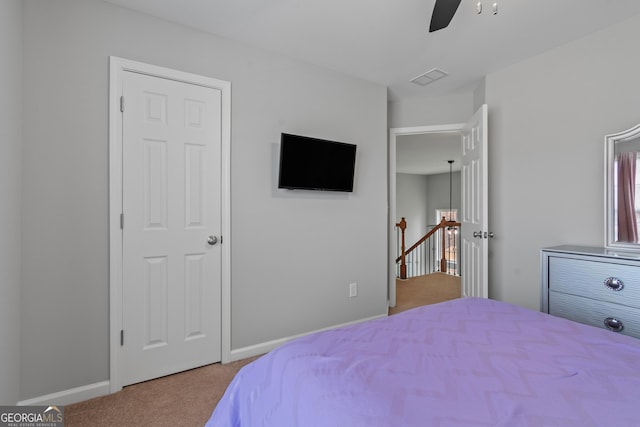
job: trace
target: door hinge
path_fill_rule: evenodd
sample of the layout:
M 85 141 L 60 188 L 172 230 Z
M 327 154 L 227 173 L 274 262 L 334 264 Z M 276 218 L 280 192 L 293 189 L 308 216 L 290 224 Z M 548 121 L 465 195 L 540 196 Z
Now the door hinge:
M 123 112 L 124 112 L 124 96 L 121 96 L 120 99 L 120 111 Z
M 123 346 L 124 344 L 124 330 L 121 330 L 120 335 L 120 345 Z
M 122 230 L 124 227 L 124 215 L 125 214 L 121 213 L 120 218 L 120 226 Z

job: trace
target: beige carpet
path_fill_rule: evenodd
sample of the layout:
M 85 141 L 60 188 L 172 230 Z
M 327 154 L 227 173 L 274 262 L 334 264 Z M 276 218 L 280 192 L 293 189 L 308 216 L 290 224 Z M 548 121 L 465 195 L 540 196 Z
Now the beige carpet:
M 170 426 L 203 426 L 234 376 L 240 368 L 258 357 L 254 357 L 223 365 L 215 364 L 123 388 L 120 392 L 65 406 L 65 427 L 86 426 L 96 427 L 145 426 L 161 427 Z M 389 315 L 419 306 L 443 301 L 460 297 L 460 278 L 440 273 L 436 273 L 428 276 L 397 281 L 397 306 L 389 311 Z
M 389 315 L 393 314 L 416 307 L 445 301 L 461 297 L 461 280 L 459 276 L 455 276 L 442 273 L 431 273 L 433 274 L 402 280 L 396 279 L 396 307 L 389 309 Z
M 126 387 L 116 393 L 63 407 L 65 427 L 83 426 L 92 427 L 149 426 L 159 427 L 194 426 L 203 426 L 234 376 L 240 368 L 258 357 L 254 357 L 223 365 L 219 363 Z

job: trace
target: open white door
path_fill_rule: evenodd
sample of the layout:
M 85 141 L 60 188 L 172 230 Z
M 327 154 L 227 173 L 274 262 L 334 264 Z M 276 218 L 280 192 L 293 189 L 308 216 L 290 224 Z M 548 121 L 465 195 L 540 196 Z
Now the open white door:
M 487 165 L 488 109 L 485 103 L 474 115 L 465 126 L 462 133 L 462 154 L 461 177 L 462 182 L 461 225 L 462 296 L 488 298 L 488 240 L 492 235 L 488 230 L 488 170 Z

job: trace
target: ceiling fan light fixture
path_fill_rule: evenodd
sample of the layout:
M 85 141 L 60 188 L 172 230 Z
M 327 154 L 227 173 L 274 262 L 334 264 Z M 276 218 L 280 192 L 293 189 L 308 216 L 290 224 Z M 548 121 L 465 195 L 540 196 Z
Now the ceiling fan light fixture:
M 425 86 L 445 77 L 449 75 L 448 73 L 438 68 L 434 68 L 410 80 L 410 82 L 421 86 Z
M 492 4 L 492 11 L 493 15 L 497 15 L 498 13 L 498 2 L 496 1 L 495 0 Z M 482 2 L 481 0 L 477 2 L 476 7 L 477 14 L 481 14 L 483 10 Z

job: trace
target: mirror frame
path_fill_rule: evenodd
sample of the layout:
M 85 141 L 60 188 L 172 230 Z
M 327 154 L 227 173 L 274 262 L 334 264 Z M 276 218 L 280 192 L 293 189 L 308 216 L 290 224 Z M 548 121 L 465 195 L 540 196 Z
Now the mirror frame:
M 605 204 L 604 212 L 605 220 L 605 247 L 609 249 L 631 251 L 640 251 L 640 243 L 617 242 L 615 234 L 615 216 L 614 195 L 615 153 L 615 147 L 616 143 L 629 141 L 640 138 L 640 124 L 621 132 L 610 134 L 605 136 Z

